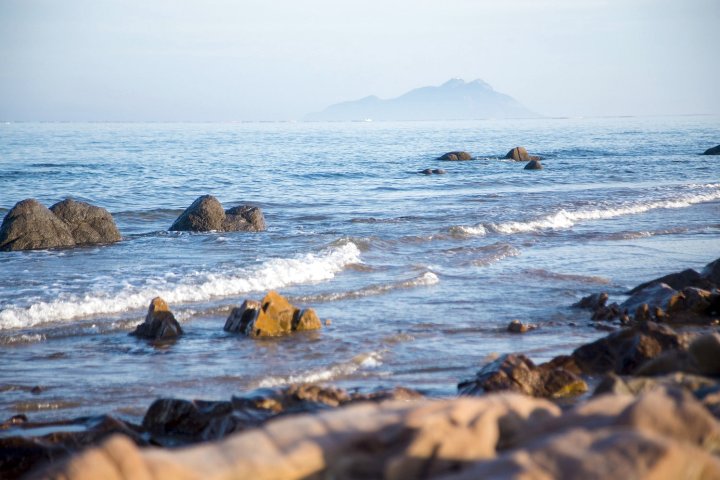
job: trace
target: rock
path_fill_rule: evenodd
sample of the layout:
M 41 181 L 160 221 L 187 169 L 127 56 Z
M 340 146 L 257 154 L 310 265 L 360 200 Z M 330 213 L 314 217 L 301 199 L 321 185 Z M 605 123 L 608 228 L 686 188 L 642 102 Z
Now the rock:
M 665 283 L 657 283 L 636 292 L 620 305 L 621 307 L 631 312 L 635 311 L 644 304 L 647 304 L 652 311 L 656 306 L 665 310 L 671 298 L 677 294 L 677 291 Z
M 612 372 L 620 374 L 631 374 L 649 360 L 658 356 L 664 351 L 682 349 L 686 349 L 687 339 L 679 334 L 669 327 L 652 322 L 643 322 L 637 325 L 614 332 L 596 341 L 577 348 L 571 355 L 584 373 L 595 374 L 602 374 Z
M 543 364 L 537 367 L 526 355 L 507 354 L 486 365 L 477 373 L 475 378 L 461 382 L 458 386 L 459 394 L 464 395 L 479 395 L 484 393 L 500 391 L 513 391 L 537 397 L 558 398 L 573 396 L 587 391 L 587 386 L 584 381 L 575 374 L 561 367 L 557 367 L 551 364 Z
M 452 161 L 463 161 L 472 160 L 473 158 L 471 154 L 467 152 L 463 151 L 452 151 L 454 152 L 449 152 L 445 154 L 438 158 L 439 160 Z
M 432 172 L 434 174 L 443 175 L 441 174 L 446 174 L 446 171 L 443 169 L 433 169 Z
M 107 244 L 117 242 L 122 239 L 112 216 L 106 209 L 70 199 L 66 199 L 50 207 L 50 211 L 53 213 L 67 225 L 77 245 Z
M 706 150 L 703 154 L 704 155 L 720 155 L 720 145 L 717 146 L 713 147 L 712 147 Z
M 687 269 L 681 272 L 670 274 L 650 281 L 639 285 L 628 292 L 632 295 L 639 292 L 649 287 L 661 284 L 667 284 L 671 289 L 679 290 L 689 286 L 693 286 L 695 281 L 696 282 L 701 279 L 701 275 L 696 271 L 692 269 Z
M 584 297 L 579 301 L 571 306 L 574 308 L 581 308 L 586 309 L 597 310 L 598 308 L 605 307 L 606 303 L 610 296 L 605 292 L 600 293 L 592 294 L 591 295 Z
M 538 327 L 536 325 L 528 324 L 524 324 L 518 320 L 512 320 L 507 327 L 507 331 L 514 333 L 525 333 Z
M 293 306 L 283 297 L 275 291 L 270 291 L 261 302 L 246 300 L 240 308 L 234 308 L 226 321 L 224 329 L 230 332 L 241 333 L 253 337 L 261 337 L 285 335 L 297 331 L 313 330 L 322 328 L 321 322 L 313 309 L 306 309 L 302 310 Z
M 222 229 L 227 232 L 240 231 L 251 231 L 258 232 L 266 230 L 265 220 L 261 210 L 259 208 L 246 205 L 231 208 L 225 211 L 225 218 L 222 224 Z
M 543 169 L 543 166 L 539 160 L 531 160 L 525 165 L 524 170 L 539 170 Z
M 160 340 L 175 338 L 183 334 L 183 330 L 170 310 L 166 302 L 161 297 L 156 297 L 151 302 L 144 323 L 138 325 L 132 335 L 147 339 Z
M 710 282 L 716 286 L 720 286 L 720 259 L 718 259 L 705 266 L 701 274 L 702 278 Z
M 690 344 L 687 351 L 694 361 L 699 372 L 704 375 L 715 376 L 720 376 L 720 334 L 714 332 L 701 335 L 695 338 Z
M 528 154 L 527 150 L 523 147 L 519 146 L 512 149 L 505 155 L 504 159 L 510 159 L 516 161 L 526 161 L 524 162 L 533 161 L 539 161 L 540 157 L 536 156 L 532 156 Z
M 337 410 L 278 418 L 258 428 L 242 431 L 217 442 L 180 449 L 140 448 L 126 438 L 116 436 L 41 473 L 34 478 L 77 480 L 89 478 L 152 478 L 159 480 L 182 478 L 252 478 L 257 480 L 327 478 L 357 479 L 378 478 L 393 480 L 421 478 L 434 479 L 522 478 L 533 479 L 564 478 L 702 479 L 720 478 L 720 461 L 716 457 L 720 443 L 720 427 L 717 420 L 689 393 L 662 388 L 633 397 L 629 395 L 602 395 L 576 407 L 564 410 L 550 402 L 510 393 L 429 401 L 364 403 Z
M 219 201 L 211 195 L 205 195 L 196 199 L 175 221 L 169 229 L 171 231 L 191 231 L 198 232 L 219 231 L 223 232 L 230 231 L 262 231 L 266 228 L 263 214 L 259 208 L 245 205 L 232 208 L 225 211 Z
M 26 199 L 16 204 L 6 215 L 0 227 L 0 251 L 11 251 L 73 247 L 76 243 L 67 225 L 47 208 L 34 199 Z
M 422 174 L 427 175 L 431 175 L 433 174 L 433 170 L 429 168 L 427 168 L 419 172 Z

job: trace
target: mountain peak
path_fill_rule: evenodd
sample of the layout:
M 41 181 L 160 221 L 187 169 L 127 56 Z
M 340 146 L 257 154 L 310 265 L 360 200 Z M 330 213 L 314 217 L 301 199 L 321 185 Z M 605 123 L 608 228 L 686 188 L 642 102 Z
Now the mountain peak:
M 496 91 L 488 84 L 480 79 L 467 82 L 459 78 L 453 78 L 438 86 L 416 88 L 398 97 L 384 100 L 374 96 L 366 97 L 360 100 L 344 102 L 329 106 L 321 112 L 307 115 L 305 119 L 312 120 L 347 121 L 366 119 L 383 120 L 460 120 L 492 118 L 528 118 L 537 116 L 511 97 Z

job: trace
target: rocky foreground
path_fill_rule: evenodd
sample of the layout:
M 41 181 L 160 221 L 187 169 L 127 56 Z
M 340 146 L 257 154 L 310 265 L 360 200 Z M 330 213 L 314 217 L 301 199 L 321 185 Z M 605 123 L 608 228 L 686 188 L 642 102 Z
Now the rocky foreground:
M 19 415 L 0 425 L 0 477 L 75 479 L 217 479 L 242 478 L 265 479 L 392 479 L 563 478 L 720 479 L 720 334 L 716 331 L 720 314 L 720 261 L 714 261 L 701 272 L 690 270 L 664 276 L 636 287 L 622 304 L 608 303 L 609 295 L 600 292 L 585 298 L 575 306 L 589 309 L 592 321 L 614 331 L 604 337 L 538 366 L 523 354 L 504 354 L 481 368 L 474 377 L 459 382 L 457 399 L 428 399 L 411 390 L 400 389 L 363 394 L 315 385 L 295 385 L 281 389 L 255 391 L 223 401 L 192 401 L 168 398 L 154 401 L 139 426 L 108 416 L 36 425 Z M 263 315 L 280 312 L 290 326 L 301 309 L 272 307 L 274 292 L 260 302 L 249 301 L 230 315 L 226 328 L 251 335 Z M 147 316 L 168 312 L 162 305 L 152 305 Z

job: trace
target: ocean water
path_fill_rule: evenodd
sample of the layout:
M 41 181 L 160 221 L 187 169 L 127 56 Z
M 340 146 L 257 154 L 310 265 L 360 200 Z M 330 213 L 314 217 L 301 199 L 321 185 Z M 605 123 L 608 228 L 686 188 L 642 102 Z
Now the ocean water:
M 698 269 L 720 256 L 720 158 L 697 155 L 720 142 L 720 117 L 670 117 L 453 122 L 147 124 L 135 123 L 12 123 L 0 125 L 0 217 L 21 200 L 33 196 L 48 206 L 68 196 L 104 207 L 113 214 L 124 240 L 114 245 L 61 250 L 0 253 L 0 419 L 22 412 L 38 421 L 110 412 L 137 422 L 156 397 L 224 399 L 249 390 L 307 381 L 363 390 L 402 385 L 435 397 L 455 395 L 457 382 L 472 375 L 493 353 L 522 352 L 541 362 L 605 334 L 591 324 L 588 313 L 569 308 L 579 297 L 602 290 L 622 301 L 625 290 L 650 278 L 689 267 Z M 321 330 L 275 339 L 255 340 L 225 333 L 222 328 L 230 309 L 248 298 L 259 299 L 274 288 L 302 307 L 311 307 L 332 323 Z M 227 207 L 248 203 L 263 208 L 269 230 L 259 233 L 167 233 L 173 221 L 198 195 L 213 194 Z M 148 302 L 158 294 L 168 302 L 187 333 L 177 342 L 160 347 L 127 335 L 144 317 Z M 544 171 L 525 171 L 522 164 L 499 158 L 518 144 L 543 157 Z M 436 161 L 437 156 L 457 148 L 472 152 L 478 160 L 453 163 Z M 540 326 L 524 336 L 507 333 L 504 327 L 514 318 Z M 425 176 L 416 172 L 428 167 L 445 169 L 448 174 Z

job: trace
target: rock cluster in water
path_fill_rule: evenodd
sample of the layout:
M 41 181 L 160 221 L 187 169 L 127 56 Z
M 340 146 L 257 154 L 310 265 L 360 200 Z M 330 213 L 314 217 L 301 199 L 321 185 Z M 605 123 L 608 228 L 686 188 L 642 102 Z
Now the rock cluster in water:
M 224 210 L 221 203 L 212 195 L 205 195 L 196 199 L 175 221 L 169 229 L 171 231 L 187 231 L 200 232 L 217 231 L 221 232 L 252 231 L 257 232 L 266 230 L 264 217 L 260 208 L 244 205 Z
M 317 315 L 313 309 L 301 309 L 292 305 L 282 296 L 274 291 L 270 291 L 261 302 L 253 300 L 247 300 L 239 307 L 234 308 L 227 319 L 224 327 L 225 331 L 244 334 L 251 337 L 265 337 L 285 335 L 294 332 L 320 329 L 322 325 Z
M 6 215 L 0 227 L 0 251 L 12 251 L 57 248 L 66 248 L 85 245 L 107 244 L 119 241 L 121 236 L 110 213 L 105 209 L 83 202 L 67 199 L 55 204 L 49 209 L 34 199 L 27 199 L 17 203 Z

